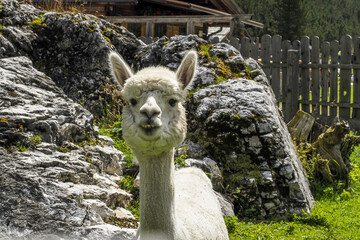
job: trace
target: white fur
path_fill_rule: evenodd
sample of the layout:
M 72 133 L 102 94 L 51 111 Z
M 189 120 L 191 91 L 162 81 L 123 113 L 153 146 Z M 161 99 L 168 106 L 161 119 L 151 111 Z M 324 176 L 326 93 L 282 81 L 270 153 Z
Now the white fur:
M 125 62 L 115 53 L 110 54 L 110 61 L 114 76 L 122 87 L 122 96 L 127 104 L 124 108 L 122 118 L 123 135 L 126 142 L 132 149 L 139 162 L 140 168 L 140 225 L 137 235 L 137 239 L 146 240 L 173 240 L 228 239 L 228 235 L 218 200 L 212 189 L 211 182 L 201 170 L 193 168 L 183 169 L 175 173 L 174 162 L 174 148 L 180 144 L 185 137 L 187 128 L 184 108 L 181 103 L 185 98 L 195 72 L 197 61 L 197 54 L 191 50 L 183 59 L 176 73 L 164 67 L 150 67 L 133 74 Z

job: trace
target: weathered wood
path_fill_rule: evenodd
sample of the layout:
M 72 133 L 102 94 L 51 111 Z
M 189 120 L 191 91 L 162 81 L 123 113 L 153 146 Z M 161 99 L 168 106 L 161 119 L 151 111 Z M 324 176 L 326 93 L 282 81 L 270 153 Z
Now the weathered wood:
M 331 126 L 325 133 L 321 134 L 313 145 L 314 148 L 319 155 L 320 156 L 317 161 L 315 166 L 318 173 L 322 175 L 323 179 L 329 182 L 333 182 L 334 180 L 338 180 L 342 181 L 347 188 L 349 181 L 349 175 L 348 177 L 349 170 L 347 167 L 341 154 L 341 145 L 342 141 L 345 136 L 349 131 L 349 127 L 348 123 L 344 121 L 339 121 L 337 117 Z
M 195 33 L 194 32 L 194 21 L 191 20 L 187 22 L 187 29 L 186 27 L 187 31 L 187 35 Z
M 285 99 L 286 104 L 284 109 L 285 117 L 285 121 L 287 122 L 295 115 L 298 110 L 299 105 L 298 101 L 299 101 L 298 91 L 299 79 L 299 52 L 296 50 L 288 50 L 287 59 L 288 67 L 287 67 L 286 90 L 286 101 Z
M 341 119 L 349 119 L 350 117 L 350 109 L 341 105 L 343 103 L 349 103 L 350 101 L 351 91 L 350 87 L 351 77 L 351 70 L 349 69 L 340 69 L 340 88 L 339 95 L 340 93 L 339 104 L 339 115 Z M 340 62 L 343 64 L 350 64 L 351 62 L 352 39 L 350 35 L 348 35 L 341 37 L 341 53 Z
M 149 22 L 146 22 L 146 37 L 152 37 L 153 33 L 153 27 L 154 27 L 152 22 L 151 21 L 147 21 Z
M 323 105 L 323 103 L 327 103 L 328 101 L 329 84 L 330 76 L 330 72 L 328 68 L 326 67 L 322 67 L 321 70 L 321 88 L 322 92 L 321 97 L 321 105 L 322 103 L 321 115 L 326 116 L 328 116 L 328 107 Z M 325 42 L 322 44 L 322 48 L 321 50 L 322 54 L 322 58 L 321 60 L 322 64 L 328 64 L 330 52 L 330 44 L 329 42 Z
M 300 51 L 301 49 L 300 50 L 301 42 L 298 40 L 294 40 L 292 43 L 292 49 Z
M 320 101 L 320 69 L 318 68 L 312 68 L 311 71 L 312 84 L 310 87 L 312 95 L 311 99 L 319 103 Z M 312 64 L 318 64 L 320 61 L 320 44 L 319 37 L 313 37 L 311 41 L 312 50 L 311 53 L 311 60 Z M 312 105 L 312 113 L 320 113 L 320 106 L 321 105 L 317 104 L 316 105 Z
M 184 16 L 105 16 L 106 20 L 112 23 L 121 23 L 125 22 L 130 23 L 146 23 L 147 21 L 151 21 L 155 23 L 187 23 L 188 21 L 201 22 L 201 23 L 208 22 L 225 23 L 230 24 L 230 22 L 233 18 L 233 16 L 215 15 L 188 15 Z M 249 20 L 251 17 L 251 15 L 243 15 L 245 16 L 240 15 L 240 21 Z
M 330 44 L 330 48 L 331 64 L 335 64 L 331 67 L 330 74 L 330 102 L 334 104 L 333 105 L 330 109 L 330 116 L 334 116 L 333 117 L 337 116 L 337 104 L 338 100 L 337 96 L 338 84 L 338 69 L 335 65 L 338 64 L 339 41 L 332 41 Z
M 272 60 L 276 65 L 276 63 L 280 64 L 281 60 L 281 40 L 282 40 L 280 35 L 274 35 L 272 39 L 272 47 L 271 45 L 272 51 Z M 280 75 L 280 67 L 272 67 L 271 70 L 271 85 L 277 99 L 279 99 L 280 95 L 280 80 L 281 82 Z
M 281 95 L 283 99 L 286 95 L 287 89 L 286 83 L 287 75 L 287 71 L 286 69 L 287 65 L 288 50 L 292 49 L 291 48 L 291 42 L 288 40 L 286 40 L 282 42 L 282 51 L 281 62 L 282 60 L 281 71 L 282 75 L 281 76 Z M 281 104 L 283 105 L 283 109 L 285 109 L 285 105 L 287 104 L 285 101 Z
M 360 102 L 360 70 L 358 69 L 354 69 L 353 86 L 353 93 L 354 99 L 353 97 L 354 103 L 355 104 L 359 104 Z M 354 64 L 360 64 L 360 37 L 356 37 L 355 39 L 354 37 Z M 360 109 L 353 109 L 353 116 L 351 116 L 355 119 L 359 119 L 360 121 Z
M 249 50 L 250 52 L 249 45 L 249 38 L 245 37 L 241 39 L 241 53 L 244 58 L 249 58 L 250 56 Z
M 251 41 L 251 58 L 255 59 L 256 60 L 260 59 L 259 58 L 259 38 L 256 38 L 255 41 Z
M 310 78 L 309 69 L 307 68 L 303 68 L 302 66 L 301 71 L 301 98 L 305 100 L 309 100 L 309 94 L 310 86 L 309 88 L 310 82 Z M 301 38 L 301 59 L 302 63 L 307 64 L 309 63 L 310 47 L 309 48 L 310 42 L 310 41 L 309 37 L 305 36 Z M 302 104 L 302 110 L 307 111 L 305 112 L 310 112 L 310 108 L 308 104 Z
M 300 110 L 295 115 L 287 125 L 290 134 L 292 138 L 297 140 L 301 142 L 307 142 L 312 129 L 315 122 L 315 118 L 310 114 Z
M 266 34 L 267 35 L 262 36 L 261 41 L 261 58 L 263 65 L 263 70 L 266 75 L 269 78 L 267 79 L 271 79 L 271 68 L 267 66 L 270 62 L 271 50 L 271 39 L 272 39 L 270 35 Z
M 240 50 L 240 42 L 238 38 L 234 37 L 230 37 L 230 45 L 232 45 L 235 49 Z

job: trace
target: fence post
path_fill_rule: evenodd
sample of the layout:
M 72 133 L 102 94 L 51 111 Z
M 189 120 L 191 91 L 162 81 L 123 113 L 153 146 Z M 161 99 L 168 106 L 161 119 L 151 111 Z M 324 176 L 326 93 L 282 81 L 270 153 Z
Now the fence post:
M 272 56 L 273 64 L 274 64 L 271 70 L 272 76 L 272 81 L 271 83 L 272 87 L 277 99 L 279 99 L 280 95 L 280 81 L 281 81 L 280 76 L 280 72 L 281 52 L 281 40 L 282 40 L 280 35 L 274 35 L 272 39 Z
M 259 38 L 254 39 L 251 43 L 251 58 L 255 59 L 257 61 L 259 58 Z
M 311 43 L 312 48 L 311 55 L 311 63 L 315 65 L 312 69 L 311 73 L 312 79 L 312 85 L 310 89 L 312 90 L 312 101 L 315 101 L 315 104 L 312 104 L 312 114 L 317 113 L 317 116 L 320 112 L 320 103 L 319 105 L 320 99 L 320 70 L 318 65 L 320 61 L 319 62 L 320 56 L 320 48 L 319 37 L 316 36 L 312 38 Z
M 351 75 L 351 69 L 346 67 L 346 68 L 342 67 L 341 69 L 340 67 L 340 85 L 339 108 L 339 115 L 340 119 L 344 119 L 346 120 L 350 118 L 350 107 L 345 105 L 350 103 L 351 87 L 350 89 Z M 351 62 L 352 40 L 351 36 L 347 35 L 341 38 L 341 52 L 340 63 L 343 64 L 349 65 Z
M 321 115 L 327 117 L 328 115 L 328 106 L 326 105 L 328 101 L 329 83 L 330 76 L 330 72 L 328 68 L 326 68 L 322 67 L 321 72 L 321 87 L 322 91 L 321 98 L 321 102 L 325 104 L 323 106 L 322 104 Z M 322 64 L 328 64 L 329 62 L 330 48 L 330 43 L 328 42 L 324 42 L 322 45 L 322 51 L 321 49 L 322 55 Z
M 248 58 L 250 57 L 249 50 L 249 38 L 245 37 L 244 36 L 241 40 L 241 54 L 243 57 L 244 58 Z
M 284 64 L 287 64 L 288 54 L 288 50 L 292 49 L 291 48 L 291 44 L 290 40 L 286 40 L 282 42 L 282 47 L 281 45 L 282 51 L 282 57 L 281 55 L 282 66 L 281 70 L 282 74 L 281 78 L 281 95 L 282 105 L 282 109 L 285 109 L 285 105 L 287 104 L 285 101 L 285 97 L 287 93 L 287 80 L 286 82 L 287 76 L 287 65 Z
M 287 87 L 286 101 L 285 99 L 286 104 L 284 109 L 285 121 L 289 122 L 294 115 L 295 115 L 298 110 L 299 105 L 298 101 L 299 99 L 298 95 L 299 91 L 298 89 L 299 81 L 299 51 L 297 50 L 288 50 L 287 57 L 287 68 L 286 89 Z
M 310 51 L 309 44 L 309 37 L 305 36 L 301 38 L 301 60 L 303 67 L 301 67 L 301 87 L 302 105 L 302 110 L 306 112 L 310 113 L 310 110 L 308 102 L 309 100 L 309 95 L 310 87 L 309 89 L 310 82 L 309 67 L 308 69 Z
M 338 60 L 339 42 L 335 40 L 330 43 L 330 47 L 331 63 L 333 65 L 330 72 L 330 102 L 332 103 L 330 109 L 330 116 L 334 117 L 337 116 L 337 103 L 338 81 L 338 70 L 337 63 L 338 65 Z
M 271 84 L 271 67 L 268 65 L 270 65 L 271 47 L 271 36 L 267 34 L 261 37 L 261 57 L 263 65 L 264 65 L 263 70 L 270 82 Z
M 354 99 L 353 97 L 354 102 L 357 106 L 354 107 L 353 112 L 353 118 L 358 119 L 356 120 L 360 121 L 360 111 L 359 107 L 360 101 L 360 69 L 358 68 L 354 69 L 353 86 L 353 93 Z M 358 37 L 354 39 L 354 64 L 358 67 L 360 67 L 360 37 Z

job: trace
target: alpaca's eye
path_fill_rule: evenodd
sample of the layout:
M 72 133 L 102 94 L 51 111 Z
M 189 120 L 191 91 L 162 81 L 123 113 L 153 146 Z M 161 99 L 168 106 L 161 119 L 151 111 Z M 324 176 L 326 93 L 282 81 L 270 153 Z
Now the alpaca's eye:
M 137 100 L 133 99 L 130 99 L 130 102 L 132 106 L 135 106 L 137 104 Z
M 170 99 L 168 103 L 170 104 L 170 106 L 174 107 L 175 106 L 177 101 L 174 99 Z

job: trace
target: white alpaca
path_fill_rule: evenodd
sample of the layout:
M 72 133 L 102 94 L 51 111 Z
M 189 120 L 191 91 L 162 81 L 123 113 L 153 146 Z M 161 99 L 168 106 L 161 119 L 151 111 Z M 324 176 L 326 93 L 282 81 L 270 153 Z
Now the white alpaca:
M 217 198 L 213 191 L 211 182 L 201 170 L 194 168 L 186 168 L 175 172 L 174 163 L 174 147 L 178 146 L 185 138 L 187 126 L 186 122 L 185 111 L 181 103 L 184 99 L 194 76 L 197 63 L 197 54 L 191 50 L 183 59 L 176 73 L 164 67 L 150 67 L 133 74 L 127 64 L 115 53 L 110 53 L 110 61 L 113 73 L 122 88 L 121 94 L 126 103 L 122 116 L 123 137 L 132 150 L 139 162 L 140 168 L 140 226 L 138 230 L 136 239 L 147 240 L 173 240 L 228 239 L 228 234 Z

